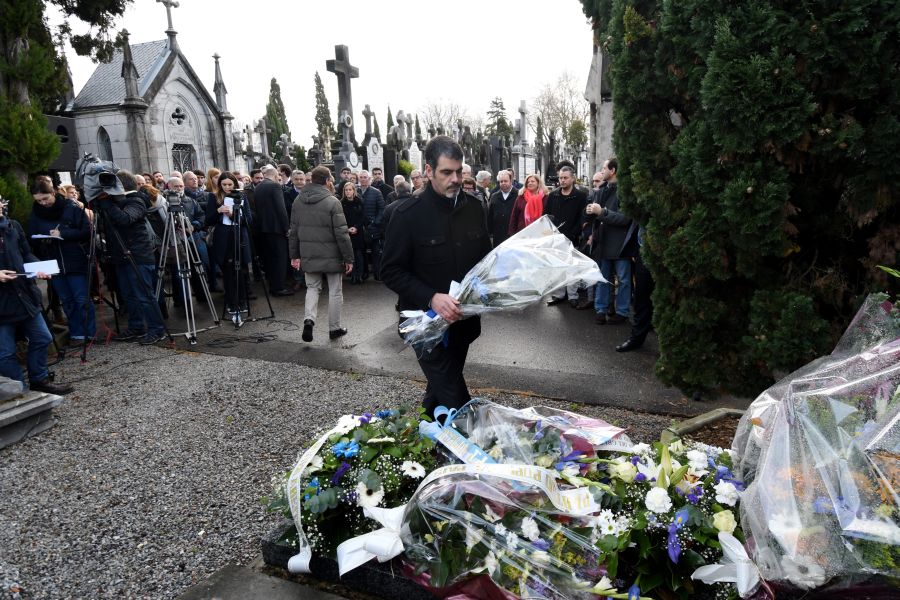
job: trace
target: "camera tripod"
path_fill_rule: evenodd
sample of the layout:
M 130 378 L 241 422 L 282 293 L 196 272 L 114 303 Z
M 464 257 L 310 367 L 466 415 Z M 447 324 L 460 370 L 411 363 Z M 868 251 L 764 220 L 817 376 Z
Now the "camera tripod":
M 180 286 L 185 309 L 186 331 L 177 335 L 184 335 L 192 345 L 197 344 L 196 334 L 219 326 L 220 322 L 209 289 L 206 275 L 195 240 L 191 232 L 192 226 L 184 212 L 183 195 L 167 194 L 168 205 L 166 222 L 161 244 L 156 291 L 156 297 L 159 298 L 163 283 L 170 251 L 174 252 L 175 266 L 175 275 L 172 286 Z M 196 274 L 215 325 L 197 330 L 195 309 L 193 302 L 193 288 L 192 279 Z
M 266 319 L 271 319 L 275 316 L 268 290 L 268 283 L 265 271 L 261 269 L 264 294 L 270 311 L 268 316 L 254 317 L 250 309 L 249 295 L 249 283 L 246 272 L 243 267 L 243 237 L 247 222 L 243 197 L 238 193 L 231 196 L 233 201 L 231 221 L 232 225 L 229 233 L 232 237 L 233 251 L 232 260 L 233 264 L 224 267 L 233 269 L 233 279 L 232 283 L 234 287 L 233 306 L 228 306 L 228 293 L 226 298 L 222 313 L 223 317 L 230 317 L 235 329 L 241 328 L 245 322 L 253 322 Z M 248 250 L 256 265 L 262 264 L 253 247 L 252 235 L 248 235 Z M 228 285 L 227 278 L 223 285 Z M 241 315 L 246 312 L 246 319 Z M 244 292 L 242 301 L 241 290 Z

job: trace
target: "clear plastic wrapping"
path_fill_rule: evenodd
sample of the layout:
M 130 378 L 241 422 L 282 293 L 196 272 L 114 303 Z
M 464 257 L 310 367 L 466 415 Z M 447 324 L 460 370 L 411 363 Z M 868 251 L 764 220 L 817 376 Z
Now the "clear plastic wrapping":
M 588 286 L 604 280 L 597 265 L 593 260 L 577 250 L 568 239 L 556 229 L 549 217 L 544 216 L 505 241 L 490 252 L 466 274 L 458 288 L 449 292 L 459 300 L 464 318 L 497 311 L 522 309 L 538 301 L 555 290 L 579 281 Z M 429 351 L 439 343 L 449 325 L 445 320 L 431 311 L 405 311 L 403 315 L 409 317 L 399 325 L 404 340 L 420 353 Z
M 736 474 L 747 486 L 742 498 L 742 523 L 751 553 L 764 579 L 806 589 L 848 582 L 873 574 L 900 577 L 900 328 L 888 302 L 870 296 L 832 354 L 807 365 L 771 387 L 754 401 L 741 421 L 732 447 L 737 458 Z

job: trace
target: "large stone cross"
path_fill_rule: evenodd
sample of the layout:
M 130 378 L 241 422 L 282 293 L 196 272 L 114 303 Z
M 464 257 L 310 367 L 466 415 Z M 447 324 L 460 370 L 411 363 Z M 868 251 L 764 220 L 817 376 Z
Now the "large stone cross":
M 518 111 L 520 115 L 520 141 L 523 145 L 527 143 L 527 123 L 526 116 L 528 112 L 527 109 L 525 100 L 522 100 L 519 107 Z
M 174 30 L 173 25 L 171 11 L 172 8 L 179 8 L 179 2 L 174 0 L 156 0 L 157 2 L 162 4 L 166 7 L 168 23 L 168 30 Z
M 373 132 L 372 127 L 372 119 L 376 114 L 370 109 L 370 105 L 366 104 L 362 114 L 366 120 L 366 135 L 371 136 Z
M 344 112 L 353 116 L 351 85 L 351 79 L 360 77 L 358 69 L 350 64 L 349 59 L 349 52 L 346 45 L 335 45 L 335 59 L 330 59 L 326 61 L 326 67 L 328 71 L 334 73 L 338 79 L 338 90 L 339 94 L 338 111 L 339 115 Z M 350 138 L 355 145 L 356 141 L 354 128 L 351 125 L 350 132 Z

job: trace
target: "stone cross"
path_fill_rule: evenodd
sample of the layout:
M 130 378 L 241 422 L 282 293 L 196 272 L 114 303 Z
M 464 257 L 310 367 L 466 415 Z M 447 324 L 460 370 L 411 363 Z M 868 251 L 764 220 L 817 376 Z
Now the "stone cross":
M 350 115 L 353 115 L 351 85 L 351 78 L 359 78 L 359 70 L 350 64 L 349 59 L 349 52 L 346 45 L 335 45 L 335 59 L 330 59 L 326 61 L 326 67 L 328 71 L 333 73 L 337 76 L 338 82 L 339 99 L 338 106 L 338 114 L 345 112 Z M 350 137 L 355 146 L 355 131 L 351 124 L 350 133 Z
M 171 12 L 171 8 L 179 8 L 179 2 L 174 0 L 156 0 L 157 2 L 162 4 L 166 7 L 168 23 L 168 30 L 174 31 Z
M 527 109 L 525 100 L 522 100 L 519 107 L 518 111 L 520 115 L 520 140 L 523 145 L 527 144 L 527 123 L 526 116 L 528 112 Z
M 406 139 L 412 140 L 413 138 L 412 125 L 414 121 L 410 116 L 405 114 L 401 111 L 400 115 L 398 115 L 398 123 L 405 123 L 406 127 Z
M 278 142 L 276 142 L 276 146 L 282 154 L 282 158 L 291 159 L 290 154 L 291 144 L 289 140 L 289 136 L 284 132 L 280 137 Z
M 370 109 L 370 105 L 366 104 L 362 114 L 366 120 L 366 137 L 371 136 L 373 132 L 372 127 L 372 119 L 376 114 Z

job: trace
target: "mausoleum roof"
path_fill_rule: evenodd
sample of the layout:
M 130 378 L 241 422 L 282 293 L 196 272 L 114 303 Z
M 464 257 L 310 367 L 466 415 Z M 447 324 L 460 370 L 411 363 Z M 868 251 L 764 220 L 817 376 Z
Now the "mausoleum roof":
M 121 49 L 117 49 L 111 61 L 99 64 L 70 107 L 70 111 L 102 106 L 117 105 L 124 101 L 126 93 L 125 82 L 122 76 L 123 53 Z M 144 95 L 165 61 L 170 51 L 166 39 L 130 45 L 138 75 L 138 87 L 140 95 Z

